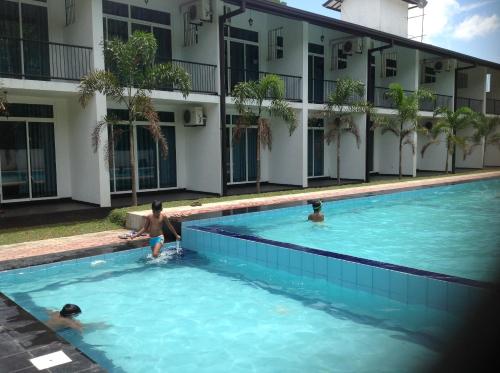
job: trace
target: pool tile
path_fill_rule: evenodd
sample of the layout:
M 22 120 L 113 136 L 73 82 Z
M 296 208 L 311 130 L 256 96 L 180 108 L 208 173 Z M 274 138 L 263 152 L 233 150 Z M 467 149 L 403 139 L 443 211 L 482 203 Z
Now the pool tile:
M 359 288 L 365 291 L 370 291 L 371 293 L 373 286 L 373 267 L 366 265 L 361 264 L 357 264 L 357 284 Z
M 389 295 L 390 282 L 389 275 L 389 271 L 385 269 L 379 268 L 373 268 L 373 292 L 378 295 L 385 296 Z
M 248 260 L 255 262 L 257 261 L 257 251 L 256 242 L 254 241 L 249 241 L 246 241 L 246 256 Z
M 224 253 L 222 254 L 227 254 L 227 249 L 226 252 L 223 252 L 222 248 L 220 244 L 220 240 L 221 236 L 217 234 L 211 234 L 210 246 L 212 251 L 217 252 Z
M 257 261 L 262 264 L 266 264 L 267 262 L 267 249 L 268 245 L 261 243 L 256 243 L 256 249 L 257 257 Z
M 290 267 L 290 250 L 285 248 L 279 247 L 277 247 L 278 257 L 278 268 L 284 270 L 288 270 Z
M 247 243 L 249 243 L 245 240 L 239 239 L 230 239 L 229 242 L 233 243 L 234 241 L 234 247 L 230 248 L 230 252 L 236 253 L 237 256 L 242 259 L 246 259 L 247 257 Z
M 423 276 L 408 275 L 408 291 L 407 302 L 410 304 L 415 304 L 426 305 L 427 293 L 427 278 Z
M 407 303 L 408 297 L 407 298 L 408 274 L 400 272 L 391 270 L 389 274 L 389 296 L 391 299 L 405 303 Z
M 352 285 L 356 285 L 356 263 L 351 262 L 347 261 L 342 261 L 342 282 L 343 284 Z
M 328 257 L 327 260 L 327 278 L 329 282 L 338 283 L 340 283 L 342 279 L 342 260 L 334 258 Z
M 290 250 L 290 267 L 291 269 L 302 270 L 302 252 L 295 250 Z
M 278 247 L 277 247 L 273 245 L 266 245 L 267 259 L 267 263 L 268 267 L 273 268 L 277 268 L 278 266 Z
M 302 269 L 304 273 L 310 276 L 314 276 L 314 254 L 303 252 L 302 255 Z
M 322 255 L 314 255 L 313 258 L 313 268 L 314 276 L 318 278 L 327 278 L 327 257 Z
M 427 305 L 430 307 L 443 310 L 446 310 L 447 306 L 447 286 L 446 282 L 441 281 L 433 279 L 428 279 Z
M 447 308 L 449 312 L 456 313 L 462 313 L 467 310 L 467 309 L 470 304 L 470 293 L 471 287 L 465 285 L 453 283 L 447 283 Z

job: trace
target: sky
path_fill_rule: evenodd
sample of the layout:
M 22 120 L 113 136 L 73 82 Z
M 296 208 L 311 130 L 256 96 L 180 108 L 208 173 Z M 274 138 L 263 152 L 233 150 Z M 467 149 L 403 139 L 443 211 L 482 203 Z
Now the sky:
M 424 26 L 424 42 L 455 51 L 495 62 L 500 64 L 500 0 L 428 0 L 428 4 L 425 9 Z M 287 5 L 320 14 L 340 19 L 340 13 L 324 8 L 322 5 L 326 0 L 286 0 Z M 421 35 L 421 18 L 409 19 L 409 37 Z M 421 10 L 416 10 L 409 16 L 421 14 Z

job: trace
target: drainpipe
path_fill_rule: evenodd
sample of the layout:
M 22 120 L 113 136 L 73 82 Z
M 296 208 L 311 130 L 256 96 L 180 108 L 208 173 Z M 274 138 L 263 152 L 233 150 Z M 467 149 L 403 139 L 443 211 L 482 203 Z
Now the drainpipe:
M 477 64 L 472 64 L 474 65 L 458 68 L 455 69 L 454 86 L 454 98 L 453 109 L 455 112 L 458 108 L 457 107 L 457 90 L 458 92 L 457 86 L 458 72 L 461 71 L 466 70 L 477 67 Z M 456 174 L 456 164 L 455 166 L 456 158 L 456 145 L 454 145 L 454 149 L 452 157 L 452 174 Z M 455 135 L 455 133 L 452 134 Z
M 376 48 L 368 49 L 367 58 L 367 99 L 374 101 L 374 97 L 372 95 L 374 92 L 374 82 L 370 82 L 371 57 L 374 52 L 380 51 L 394 47 L 394 42 L 391 38 L 390 43 Z M 372 149 L 373 145 L 371 142 L 369 134 L 370 128 L 370 118 L 368 113 L 366 119 L 366 131 L 365 135 L 366 139 L 365 170 L 365 182 L 370 182 L 370 172 L 369 167 L 371 159 L 373 155 L 368 153 L 368 149 Z
M 224 31 L 224 27 L 227 20 L 233 17 L 243 13 L 246 11 L 246 0 L 241 0 L 240 8 L 226 14 L 219 16 L 219 54 L 220 80 L 220 128 L 221 150 L 221 171 L 222 191 L 221 195 L 223 196 L 227 194 L 227 174 L 226 170 L 227 156 L 225 147 L 227 139 L 226 138 L 226 70 L 225 50 Z

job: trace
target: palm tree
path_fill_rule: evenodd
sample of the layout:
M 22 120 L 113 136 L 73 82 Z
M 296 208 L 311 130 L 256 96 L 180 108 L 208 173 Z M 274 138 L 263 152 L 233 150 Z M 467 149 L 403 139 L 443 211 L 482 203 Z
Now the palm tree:
M 335 89 L 328 97 L 326 101 L 324 114 L 328 122 L 328 128 L 325 134 L 325 140 L 329 144 L 336 139 L 337 184 L 340 184 L 340 154 L 341 138 L 343 134 L 351 134 L 355 136 L 358 149 L 361 141 L 359 130 L 354 121 L 352 113 L 361 113 L 371 111 L 367 102 L 361 100 L 364 94 L 364 86 L 362 82 L 347 78 L 342 78 L 337 81 Z
M 484 137 L 483 158 L 483 163 L 482 168 L 486 167 L 485 166 L 485 155 L 487 147 L 491 145 L 497 146 L 500 150 L 500 133 L 496 133 L 496 128 L 500 126 L 500 118 L 496 117 L 487 117 L 481 113 L 477 113 L 473 121 L 473 125 L 475 129 L 475 132 L 473 136 L 473 140 L 475 145 L 479 145 Z
M 451 110 L 447 107 L 439 107 L 434 113 L 434 117 L 438 118 L 436 123 L 429 132 L 431 139 L 428 143 L 424 145 L 421 151 L 421 155 L 423 158 L 425 152 L 431 144 L 439 143 L 439 136 L 444 134 L 446 141 L 446 150 L 445 173 L 448 173 L 449 156 L 454 156 L 456 149 L 456 145 L 464 149 L 464 158 L 468 152 L 468 143 L 467 138 L 456 135 L 458 131 L 464 128 L 471 123 L 474 113 L 469 107 L 461 107 L 455 111 Z
M 296 118 L 295 113 L 285 99 L 284 96 L 285 89 L 283 80 L 277 76 L 271 74 L 263 77 L 257 81 L 242 82 L 236 85 L 232 93 L 237 110 L 240 116 L 234 136 L 238 139 L 240 130 L 253 125 L 257 125 L 256 158 L 256 181 L 257 193 L 260 193 L 260 157 L 261 147 L 271 150 L 272 144 L 272 135 L 269 117 L 280 118 L 288 125 L 290 137 L 296 127 Z M 270 105 L 264 105 L 264 100 L 270 100 Z M 264 117 L 266 113 L 268 117 Z
M 415 154 L 415 142 L 409 137 L 417 131 L 420 117 L 418 114 L 421 101 L 428 100 L 433 100 L 433 96 L 430 91 L 423 89 L 419 89 L 415 92 L 408 94 L 405 93 L 401 85 L 397 83 L 389 84 L 389 89 L 385 94 L 392 102 L 396 111 L 396 115 L 392 116 L 385 116 L 377 115 L 373 117 L 374 124 L 371 129 L 381 128 L 383 134 L 389 132 L 395 135 L 399 141 L 399 165 L 398 176 L 400 180 L 402 176 L 402 149 L 404 145 L 411 145 L 413 154 Z
M 163 64 L 155 64 L 157 45 L 155 37 L 150 33 L 140 32 L 134 32 L 126 42 L 117 39 L 105 42 L 103 46 L 106 63 L 109 69 L 105 70 L 96 70 L 81 79 L 79 90 L 80 95 L 79 100 L 82 107 L 86 106 L 95 93 L 100 93 L 117 103 L 125 106 L 128 112 L 128 125 L 129 131 L 117 131 L 116 137 L 121 133 L 129 132 L 130 150 L 130 161 L 132 192 L 132 205 L 137 206 L 136 166 L 135 143 L 134 133 L 132 129 L 135 122 L 140 119 L 148 121 L 148 129 L 155 140 L 159 143 L 163 156 L 167 155 L 167 145 L 160 129 L 158 116 L 150 96 L 152 90 L 160 87 L 173 86 L 178 87 L 185 98 L 189 93 L 191 84 L 189 75 L 182 69 L 169 63 Z M 106 116 L 96 125 L 92 137 L 95 152 L 98 148 L 102 129 L 117 122 L 116 118 Z M 112 154 L 114 138 L 107 146 L 107 155 Z

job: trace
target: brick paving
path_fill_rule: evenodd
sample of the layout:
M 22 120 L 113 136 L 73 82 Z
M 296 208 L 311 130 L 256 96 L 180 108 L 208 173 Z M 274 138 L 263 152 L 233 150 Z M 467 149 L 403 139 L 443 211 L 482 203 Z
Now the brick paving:
M 478 180 L 487 178 L 500 177 L 500 171 L 494 171 L 477 174 L 448 176 L 435 179 L 413 180 L 396 183 L 360 186 L 342 189 L 300 193 L 291 195 L 286 195 L 211 203 L 196 207 L 185 206 L 163 209 L 169 216 L 184 217 L 195 214 L 231 209 L 280 204 L 288 202 L 304 201 L 311 199 L 322 199 L 356 195 L 375 192 L 408 189 L 418 187 L 438 185 L 453 182 Z M 0 261 L 19 259 L 80 249 L 84 250 L 99 246 L 118 244 L 125 242 L 117 236 L 128 231 L 122 229 L 114 230 L 68 237 L 58 238 L 0 246 Z M 132 227 L 142 224 L 143 217 L 148 211 L 129 213 L 127 226 Z

